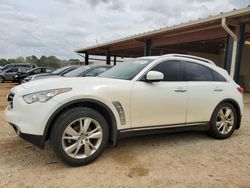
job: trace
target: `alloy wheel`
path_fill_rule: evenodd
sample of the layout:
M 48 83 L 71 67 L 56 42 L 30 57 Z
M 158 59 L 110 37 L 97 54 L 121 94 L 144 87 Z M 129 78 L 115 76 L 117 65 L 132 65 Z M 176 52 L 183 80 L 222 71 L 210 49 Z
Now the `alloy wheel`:
M 223 107 L 218 113 L 216 119 L 216 125 L 217 129 L 221 134 L 225 134 L 229 133 L 232 129 L 234 124 L 234 113 L 231 108 L 227 107 Z
M 76 159 L 83 159 L 88 157 L 92 155 L 98 149 L 101 144 L 103 136 L 103 133 L 101 125 L 95 120 L 91 118 L 87 117 L 83 117 L 75 120 L 68 125 L 64 131 L 62 138 L 62 145 L 65 153 L 69 156 Z

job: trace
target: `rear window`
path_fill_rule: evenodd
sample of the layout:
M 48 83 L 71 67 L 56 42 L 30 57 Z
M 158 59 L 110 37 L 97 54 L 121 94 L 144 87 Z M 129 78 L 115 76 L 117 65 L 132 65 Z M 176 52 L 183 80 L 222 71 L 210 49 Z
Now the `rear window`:
M 186 72 L 185 70 L 185 73 L 186 81 L 214 81 L 212 72 L 208 67 L 195 63 L 185 61 L 187 62 L 184 62 Z
M 213 75 L 214 81 L 221 82 L 226 82 L 227 80 L 221 75 L 215 71 L 214 70 L 212 71 Z

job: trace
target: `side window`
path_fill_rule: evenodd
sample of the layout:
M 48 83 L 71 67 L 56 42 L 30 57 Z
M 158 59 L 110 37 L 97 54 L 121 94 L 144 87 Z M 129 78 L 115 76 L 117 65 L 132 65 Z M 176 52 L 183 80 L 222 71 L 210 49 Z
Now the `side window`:
M 214 81 L 221 82 L 226 82 L 227 80 L 221 75 L 215 71 L 214 70 L 212 71 L 213 75 Z
M 9 69 L 7 72 L 6 70 L 7 73 L 16 72 L 18 71 L 18 68 L 13 68 Z
M 186 70 L 185 73 L 186 81 L 213 81 L 213 76 L 212 72 L 208 67 L 195 63 L 185 61 L 184 63 L 185 69 Z
M 49 73 L 53 71 L 50 69 L 45 69 L 44 72 Z
M 33 74 L 39 74 L 41 71 L 41 69 L 37 69 L 33 71 Z
M 97 68 L 93 70 L 91 70 L 84 75 L 85 76 L 95 76 L 93 77 L 97 76 L 102 73 L 106 71 L 108 69 L 103 67 L 101 68 Z
M 164 81 L 180 81 L 182 80 L 181 75 L 181 62 L 177 60 L 168 60 L 170 61 L 163 62 L 157 65 L 153 68 L 150 70 L 162 72 L 164 75 Z

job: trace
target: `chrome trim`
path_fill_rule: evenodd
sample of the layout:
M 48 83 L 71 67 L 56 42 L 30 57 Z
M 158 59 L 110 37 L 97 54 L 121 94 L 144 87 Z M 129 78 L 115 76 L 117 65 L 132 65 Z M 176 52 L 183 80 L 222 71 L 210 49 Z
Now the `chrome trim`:
M 186 127 L 192 126 L 205 125 L 209 122 L 201 122 L 199 123 L 194 123 L 182 124 L 168 125 L 156 126 L 144 127 L 140 127 L 125 129 L 121 129 L 118 131 L 123 132 L 135 131 L 148 130 L 153 130 L 158 129 L 171 128 Z

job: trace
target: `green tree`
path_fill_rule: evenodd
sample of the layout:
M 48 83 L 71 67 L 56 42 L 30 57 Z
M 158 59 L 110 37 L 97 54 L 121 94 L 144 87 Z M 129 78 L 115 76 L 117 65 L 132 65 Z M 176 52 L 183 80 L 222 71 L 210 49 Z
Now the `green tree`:
M 4 66 L 9 63 L 8 62 L 6 59 L 5 59 L 0 59 L 0 66 Z
M 28 63 L 35 64 L 39 67 L 49 67 L 58 68 L 62 66 L 62 62 L 66 61 L 65 60 L 61 60 L 54 56 L 47 56 L 49 57 L 44 56 L 44 55 L 39 58 L 34 55 L 30 56 L 28 56 L 24 58 L 22 57 L 15 58 L 5 59 L 4 58 L 0 59 L 0 66 L 3 66 L 7 64 L 14 63 Z M 77 59 L 70 59 L 69 62 L 74 64 L 80 61 Z
M 25 63 L 25 58 L 21 57 L 19 57 L 15 59 L 16 63 Z

